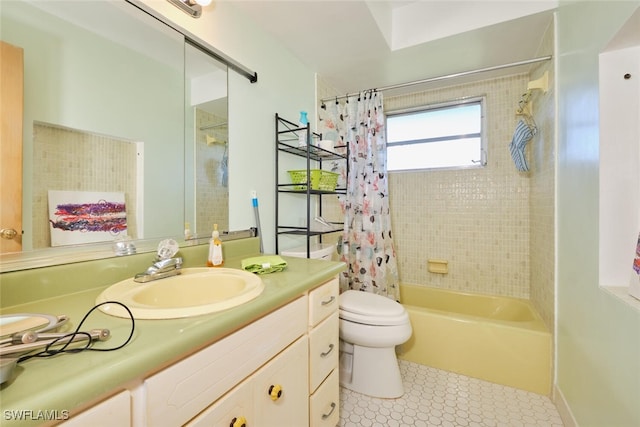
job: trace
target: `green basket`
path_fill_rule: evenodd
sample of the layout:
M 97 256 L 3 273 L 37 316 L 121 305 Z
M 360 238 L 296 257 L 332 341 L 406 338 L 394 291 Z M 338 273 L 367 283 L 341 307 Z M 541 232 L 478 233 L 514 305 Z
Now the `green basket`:
M 329 191 L 335 191 L 337 184 L 339 174 L 319 169 L 310 169 L 311 178 L 310 181 L 312 190 Z M 293 184 L 305 184 L 303 185 L 298 185 L 294 186 L 294 190 L 306 190 L 307 178 L 307 170 L 289 170 L 288 172 Z

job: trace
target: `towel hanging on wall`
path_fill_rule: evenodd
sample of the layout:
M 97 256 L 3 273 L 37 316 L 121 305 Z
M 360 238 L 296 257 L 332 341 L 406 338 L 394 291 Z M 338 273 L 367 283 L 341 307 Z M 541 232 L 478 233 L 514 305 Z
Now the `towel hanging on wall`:
M 525 154 L 525 149 L 527 144 L 537 132 L 537 128 L 534 126 L 529 126 L 522 118 L 518 123 L 512 140 L 509 147 L 515 165 L 518 170 L 524 172 L 528 172 L 529 168 Z

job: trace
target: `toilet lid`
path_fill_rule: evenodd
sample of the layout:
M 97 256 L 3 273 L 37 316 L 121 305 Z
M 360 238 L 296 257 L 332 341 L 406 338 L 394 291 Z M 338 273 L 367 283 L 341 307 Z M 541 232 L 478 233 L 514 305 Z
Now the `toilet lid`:
M 372 325 L 398 325 L 408 322 L 408 315 L 401 304 L 386 297 L 366 292 L 349 290 L 342 293 L 339 298 L 340 304 L 340 318 L 360 323 Z

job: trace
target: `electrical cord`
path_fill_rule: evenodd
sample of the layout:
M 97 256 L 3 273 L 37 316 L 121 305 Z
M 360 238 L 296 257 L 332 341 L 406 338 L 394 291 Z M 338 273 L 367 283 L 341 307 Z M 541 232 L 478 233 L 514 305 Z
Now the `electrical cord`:
M 117 301 L 106 301 L 96 305 L 86 313 L 74 331 L 55 339 L 50 343 L 41 351 L 37 353 L 22 356 L 18 358 L 17 363 L 25 361 L 35 357 L 51 357 L 63 353 L 78 353 L 84 351 L 114 351 L 122 348 L 130 342 L 133 336 L 135 328 L 135 322 L 133 314 L 127 306 Z M 94 311 L 99 307 L 106 304 L 114 304 L 122 306 L 127 312 L 131 321 L 131 328 L 129 336 L 121 345 L 110 348 L 94 348 L 90 346 L 94 343 L 91 336 L 88 332 L 79 331 L 83 324 L 89 316 Z M 87 339 L 85 345 L 81 347 L 67 348 L 73 341 L 76 336 L 85 336 Z M 62 340 L 68 340 L 58 349 L 54 349 L 53 346 L 60 345 Z

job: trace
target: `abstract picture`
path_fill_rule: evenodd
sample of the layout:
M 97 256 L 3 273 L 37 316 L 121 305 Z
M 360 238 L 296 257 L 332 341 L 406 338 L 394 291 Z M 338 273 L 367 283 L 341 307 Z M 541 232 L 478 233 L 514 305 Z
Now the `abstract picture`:
M 630 283 L 629 292 L 630 295 L 640 300 L 640 235 L 639 235 L 636 246 L 635 255 L 633 263 L 633 271 Z
M 113 241 L 117 236 L 127 236 L 127 220 L 124 193 L 112 192 L 55 191 L 51 189 L 48 193 L 49 215 L 49 220 L 51 235 L 51 246 L 57 246 L 96 242 Z
M 637 242 L 635 255 L 634 259 L 633 268 L 637 275 L 640 275 L 640 235 Z

